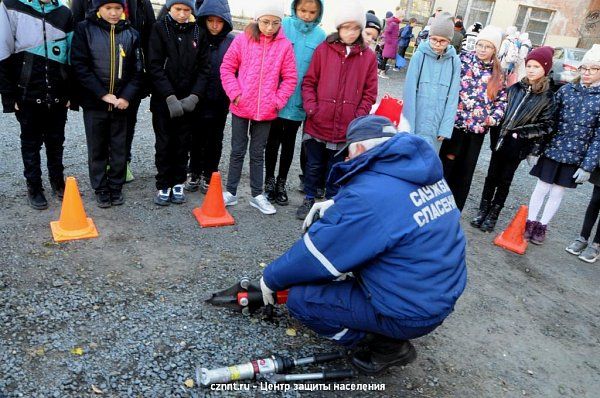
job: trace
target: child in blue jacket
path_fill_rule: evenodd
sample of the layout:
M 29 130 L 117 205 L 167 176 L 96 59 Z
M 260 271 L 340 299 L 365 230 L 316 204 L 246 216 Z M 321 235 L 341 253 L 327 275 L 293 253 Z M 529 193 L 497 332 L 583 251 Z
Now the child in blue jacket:
M 582 82 L 566 84 L 555 94 L 556 112 L 556 129 L 530 174 L 539 178 L 530 199 L 528 217 L 526 225 L 525 238 L 538 245 L 544 244 L 547 226 L 559 208 L 567 188 L 574 188 L 590 179 L 590 175 L 598 166 L 600 158 L 600 45 L 596 44 L 584 55 L 579 68 Z
M 406 51 L 409 46 L 410 42 L 413 37 L 413 28 L 417 22 L 417 18 L 411 18 L 408 23 L 401 31 L 398 43 L 398 54 L 404 58 Z
M 286 37 L 293 43 L 298 77 L 298 82 L 294 93 L 284 108 L 280 111 L 277 119 L 272 122 L 265 152 L 265 193 L 268 200 L 283 206 L 288 204 L 288 197 L 286 189 L 286 181 L 293 158 L 297 131 L 306 116 L 303 106 L 301 91 L 302 81 L 310 64 L 315 48 L 325 40 L 326 34 L 319 26 L 323 15 L 323 2 L 319 0 L 293 0 L 291 7 L 291 16 L 283 19 L 282 26 Z M 277 179 L 275 179 L 275 170 L 280 146 L 279 169 Z
M 461 64 L 454 47 L 450 45 L 454 32 L 453 17 L 448 13 L 444 13 L 435 18 L 431 26 L 428 40 L 421 43 L 412 58 L 408 69 L 404 93 L 403 122 L 400 126 L 400 131 L 408 131 L 424 138 L 439 152 L 442 139 L 449 139 L 452 135 L 459 97 Z

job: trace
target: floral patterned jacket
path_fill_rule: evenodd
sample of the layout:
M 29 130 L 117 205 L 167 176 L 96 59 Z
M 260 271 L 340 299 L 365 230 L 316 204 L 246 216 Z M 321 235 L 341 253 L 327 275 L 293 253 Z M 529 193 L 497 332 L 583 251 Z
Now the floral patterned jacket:
M 460 54 L 461 64 L 461 80 L 459 96 L 459 101 L 455 123 L 456 128 L 463 129 L 476 134 L 484 134 L 488 132 L 489 127 L 496 126 L 502 122 L 507 104 L 507 96 L 506 89 L 504 86 L 494 100 L 490 100 L 487 95 L 487 83 L 491 77 L 492 73 L 493 64 L 484 62 L 479 59 L 474 52 L 463 52 Z
M 576 165 L 591 173 L 597 167 L 600 159 L 600 87 L 585 87 L 580 84 L 566 84 L 555 94 L 556 112 L 556 129 L 542 155 L 564 164 Z

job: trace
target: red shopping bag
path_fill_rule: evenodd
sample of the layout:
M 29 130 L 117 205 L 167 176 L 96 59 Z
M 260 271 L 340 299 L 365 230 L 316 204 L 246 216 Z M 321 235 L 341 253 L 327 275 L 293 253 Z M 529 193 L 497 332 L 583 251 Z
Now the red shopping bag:
M 401 115 L 403 107 L 403 101 L 386 94 L 382 99 L 375 113 L 377 115 L 383 116 L 389 118 L 397 129 L 401 119 Z

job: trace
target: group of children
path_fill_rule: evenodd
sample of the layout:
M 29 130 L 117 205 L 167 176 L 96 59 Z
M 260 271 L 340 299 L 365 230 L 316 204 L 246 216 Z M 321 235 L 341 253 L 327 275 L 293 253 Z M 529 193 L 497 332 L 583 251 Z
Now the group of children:
M 324 12 L 321 0 L 293 0 L 290 16 L 286 17 L 279 1 L 263 0 L 256 3 L 254 20 L 236 37 L 231 33 L 233 26 L 227 0 L 204 0 L 198 10 L 191 0 L 167 0 L 164 13 L 155 22 L 147 0 L 93 0 L 90 9 L 87 1 L 74 0 L 73 9 L 86 17 L 76 25 L 70 9 L 55 0 L 3 0 L 0 6 L 0 91 L 5 112 L 15 112 L 21 125 L 21 146 L 30 205 L 38 210 L 48 207 L 43 192 L 39 151 L 45 143 L 51 189 L 61 198 L 64 188 L 62 157 L 67 108 L 82 107 L 86 134 L 90 180 L 100 207 L 119 205 L 124 201 L 122 186 L 130 175 L 131 141 L 140 100 L 151 92 L 150 106 L 155 137 L 156 195 L 153 202 L 161 206 L 186 202 L 184 191 L 207 190 L 211 174 L 218 169 L 227 114 L 232 113 L 231 153 L 223 199 L 226 206 L 236 205 L 244 158 L 249 147 L 251 204 L 265 215 L 277 212 L 273 204 L 288 205 L 286 185 L 298 131 L 303 124 L 301 160 L 305 198 L 295 215 L 303 220 L 318 197 L 332 198 L 338 192 L 334 181 L 326 179 L 333 165 L 345 159 L 346 128 L 353 119 L 369 113 L 376 100 L 378 67 L 373 49 L 383 27 L 373 14 L 366 14 L 357 1 L 349 2 L 335 14 L 336 31 L 327 37 L 319 25 Z M 566 85 L 554 96 L 547 77 L 552 65 L 553 48 L 543 47 L 530 51 L 525 61 L 526 77 L 508 88 L 499 55 L 502 50 L 503 32 L 490 25 L 477 32 L 474 51 L 464 48 L 459 55 L 451 44 L 456 30 L 454 17 L 440 11 L 429 23 L 429 37 L 418 46 L 409 65 L 404 92 L 404 114 L 400 129 L 422 136 L 439 152 L 445 175 L 459 209 L 463 210 L 485 135 L 490 132 L 492 155 L 478 213 L 470 224 L 485 231 L 494 230 L 518 165 L 527 158 L 538 181 L 531 198 L 526 237 L 534 243 L 543 244 L 547 226 L 560 204 L 566 188 L 585 182 L 598 166 L 600 152 L 600 46 L 594 46 L 582 60 L 581 83 Z M 600 255 L 599 242 L 586 243 L 600 207 L 600 191 L 595 189 L 581 235 L 567 250 L 594 261 Z M 388 19 L 388 29 L 396 29 L 393 20 Z M 583 252 L 595 249 L 592 257 Z
M 409 66 L 404 91 L 403 125 L 399 128 L 420 135 L 437 148 L 444 168 L 444 176 L 453 193 L 458 209 L 464 208 L 485 136 L 489 131 L 492 154 L 477 214 L 470 224 L 487 232 L 493 231 L 505 202 L 516 171 L 522 160 L 527 159 L 532 168 L 530 174 L 539 179 L 531 196 L 525 238 L 538 245 L 545 241 L 547 226 L 558 209 L 567 188 L 574 188 L 588 180 L 594 171 L 594 182 L 600 183 L 600 106 L 598 92 L 600 85 L 600 45 L 595 45 L 586 53 L 580 68 L 581 82 L 566 85 L 555 94 L 551 90 L 549 76 L 553 61 L 554 50 L 547 46 L 528 51 L 524 62 L 526 75 L 513 85 L 507 83 L 507 75 L 515 72 L 507 70 L 499 55 L 506 44 L 502 30 L 489 25 L 478 32 L 474 51 L 463 50 L 458 56 L 451 44 L 452 16 L 441 12 L 431 23 L 429 38 L 418 46 Z M 600 190 L 595 189 L 580 236 L 566 249 L 584 261 L 593 262 L 600 256 L 600 234 L 588 245 L 591 230 L 600 212 Z
M 155 135 L 156 193 L 153 201 L 160 206 L 185 202 L 185 191 L 207 191 L 211 173 L 218 170 L 222 149 L 223 133 L 228 112 L 232 113 L 232 147 L 223 199 L 227 206 L 235 205 L 245 156 L 249 146 L 251 205 L 267 215 L 277 212 L 272 203 L 287 205 L 286 181 L 293 157 L 297 132 L 304 121 L 301 153 L 306 197 L 297 214 L 302 219 L 319 196 L 334 197 L 336 185 L 323 186 L 334 163 L 344 160 L 345 129 L 353 118 L 368 114 L 377 97 L 377 68 L 375 56 L 369 46 L 382 30 L 378 20 L 368 19 L 358 2 L 351 2 L 336 15 L 336 32 L 327 37 L 319 25 L 324 11 L 321 0 L 297 0 L 292 3 L 291 16 L 285 17 L 280 1 L 262 0 L 256 3 L 254 20 L 235 38 L 227 0 L 205 0 L 197 10 L 192 0 L 168 0 L 157 21 L 147 12 L 152 6 L 145 0 L 75 0 L 71 10 L 56 0 L 8 0 L 1 4 L 0 90 L 5 112 L 16 112 L 23 131 L 21 139 L 30 206 L 39 209 L 48 207 L 42 184 L 39 151 L 43 142 L 46 146 L 51 186 L 60 197 L 64 190 L 62 155 L 67 107 L 83 109 L 90 179 L 99 208 L 123 204 L 122 184 L 134 178 L 129 167 L 132 135 L 141 98 L 151 93 L 150 107 Z M 44 29 L 50 19 L 53 29 Z

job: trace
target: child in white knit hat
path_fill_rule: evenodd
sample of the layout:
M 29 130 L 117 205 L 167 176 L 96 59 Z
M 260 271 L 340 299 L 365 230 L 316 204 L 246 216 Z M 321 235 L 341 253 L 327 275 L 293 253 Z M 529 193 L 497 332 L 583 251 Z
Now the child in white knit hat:
M 462 211 L 467 199 L 480 152 L 485 136 L 493 126 L 497 126 L 502 122 L 507 104 L 507 98 L 502 70 L 497 56 L 502 40 L 502 31 L 498 28 L 490 25 L 481 30 L 477 38 L 476 48 L 474 52 L 464 52 L 460 53 L 461 67 L 461 86 L 459 92 L 459 100 L 452 138 L 443 142 L 440 151 L 440 156 L 444 169 L 444 176 L 452 191 L 458 208 Z
M 284 11 L 281 1 L 275 0 L 255 1 L 254 21 L 247 26 L 244 32 L 236 36 L 224 57 L 220 70 L 224 90 L 231 101 L 232 125 L 231 152 L 226 187 L 223 197 L 226 207 L 238 204 L 237 192 L 246 153 L 250 149 L 250 180 L 251 194 L 250 205 L 264 214 L 275 214 L 276 210 L 263 193 L 264 154 L 272 121 L 276 119 L 279 111 L 285 107 L 294 91 L 298 80 L 293 46 L 281 28 Z
M 307 117 L 304 128 L 303 143 L 306 152 L 305 179 L 304 189 L 306 194 L 305 200 L 296 213 L 297 218 L 304 219 L 315 202 L 316 192 L 321 182 L 327 178 L 333 165 L 344 160 L 345 154 L 341 149 L 345 147 L 347 127 L 354 118 L 368 114 L 377 97 L 377 63 L 375 54 L 364 41 L 362 33 L 366 23 L 366 12 L 357 0 L 345 2 L 343 8 L 336 12 L 335 23 L 337 31 L 330 35 L 315 51 L 308 71 L 304 78 L 302 89 L 303 104 Z M 327 181 L 325 197 L 330 200 L 337 192 L 337 187 L 333 181 Z

